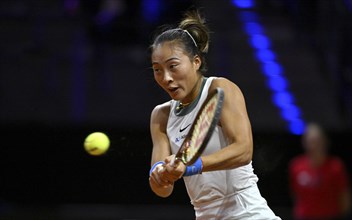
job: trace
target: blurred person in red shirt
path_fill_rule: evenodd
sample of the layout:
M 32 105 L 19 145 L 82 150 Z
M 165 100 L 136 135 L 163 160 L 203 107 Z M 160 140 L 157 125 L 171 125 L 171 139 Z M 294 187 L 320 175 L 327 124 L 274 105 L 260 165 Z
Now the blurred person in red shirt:
M 289 166 L 290 184 L 292 194 L 294 202 L 294 208 L 293 212 L 295 220 L 337 220 L 348 219 L 347 215 L 350 213 L 351 199 L 348 175 L 342 160 L 335 156 L 329 155 L 328 146 L 328 139 L 321 127 L 318 124 L 312 123 L 307 126 L 302 138 L 302 142 L 305 152 L 304 154 L 292 159 Z

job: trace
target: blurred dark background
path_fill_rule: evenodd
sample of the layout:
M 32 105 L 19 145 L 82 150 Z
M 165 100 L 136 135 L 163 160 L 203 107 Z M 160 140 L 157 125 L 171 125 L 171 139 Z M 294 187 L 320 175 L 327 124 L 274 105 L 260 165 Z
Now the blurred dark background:
M 253 129 L 255 150 L 253 164 L 259 179 L 259 188 L 273 210 L 284 219 L 290 219 L 292 206 L 288 184 L 288 163 L 296 155 L 303 152 L 300 138 L 305 123 L 317 122 L 325 128 L 331 140 L 331 153 L 342 157 L 350 174 L 352 170 L 351 154 L 352 117 L 352 0 L 346 0 L 222 0 L 218 1 L 162 0 L 1 0 L 0 5 L 0 127 L 1 140 L 0 167 L 0 219 L 192 219 L 194 215 L 182 181 L 178 182 L 172 196 L 167 199 L 159 198 L 153 194 L 148 185 L 148 172 L 150 167 L 151 143 L 149 128 L 150 114 L 154 106 L 169 99 L 154 81 L 150 65 L 148 48 L 158 27 L 163 24 L 177 25 L 184 11 L 192 7 L 200 7 L 212 32 L 210 50 L 208 55 L 209 75 L 224 76 L 235 82 L 243 91 Z M 99 157 L 90 156 L 83 149 L 84 138 L 93 131 L 103 131 L 111 138 L 111 149 L 106 155 Z M 280 71 L 282 81 L 274 81 L 269 72 Z

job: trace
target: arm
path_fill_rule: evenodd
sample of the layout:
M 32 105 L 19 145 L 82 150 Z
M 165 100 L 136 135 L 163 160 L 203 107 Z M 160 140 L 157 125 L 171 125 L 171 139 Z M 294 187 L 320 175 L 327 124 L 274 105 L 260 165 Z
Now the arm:
M 224 90 L 225 96 L 223 107 L 220 120 L 220 124 L 229 144 L 228 146 L 213 154 L 202 157 L 203 165 L 203 172 L 236 168 L 248 164 L 252 160 L 253 144 L 251 127 L 247 112 L 243 95 L 241 91 L 235 84 L 224 78 L 214 79 L 209 90 L 210 91 L 218 87 L 222 88 Z
M 344 216 L 348 216 L 350 214 L 351 210 L 351 193 L 349 189 L 347 189 L 342 192 L 341 191 L 340 198 L 340 204 L 342 212 L 343 217 Z
M 154 108 L 151 115 L 151 119 L 150 126 L 151 136 L 153 144 L 152 157 L 151 162 L 151 166 L 158 161 L 162 161 L 171 154 L 170 150 L 169 141 L 166 132 L 166 128 L 170 107 L 168 103 L 165 103 Z M 154 170 L 150 176 L 149 181 L 152 191 L 156 194 L 161 197 L 168 197 L 172 193 L 173 189 L 173 183 L 168 182 L 163 176 L 163 172 L 166 169 L 162 169 L 158 168 Z

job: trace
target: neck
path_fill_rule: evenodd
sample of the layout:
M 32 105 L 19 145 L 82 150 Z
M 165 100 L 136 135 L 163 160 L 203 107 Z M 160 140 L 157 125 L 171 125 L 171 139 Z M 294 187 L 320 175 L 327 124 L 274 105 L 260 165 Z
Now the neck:
M 188 95 L 182 100 L 180 100 L 181 105 L 186 106 L 188 105 L 195 100 L 198 95 L 199 95 L 202 83 L 203 76 L 201 75 L 200 75 L 197 80 L 197 81 L 189 94 L 190 95 Z
M 324 162 L 326 158 L 326 154 L 321 152 L 316 152 L 318 153 L 310 153 L 309 156 L 311 164 L 313 167 L 317 167 L 321 166 Z

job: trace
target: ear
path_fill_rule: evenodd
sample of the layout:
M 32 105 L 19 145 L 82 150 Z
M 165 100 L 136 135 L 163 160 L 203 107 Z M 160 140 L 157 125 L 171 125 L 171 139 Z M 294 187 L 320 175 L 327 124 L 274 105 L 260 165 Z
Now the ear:
M 197 55 L 195 55 L 193 60 L 193 64 L 195 65 L 197 72 L 199 70 L 202 63 L 201 58 Z

